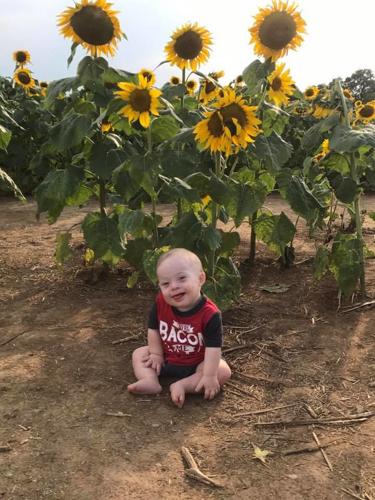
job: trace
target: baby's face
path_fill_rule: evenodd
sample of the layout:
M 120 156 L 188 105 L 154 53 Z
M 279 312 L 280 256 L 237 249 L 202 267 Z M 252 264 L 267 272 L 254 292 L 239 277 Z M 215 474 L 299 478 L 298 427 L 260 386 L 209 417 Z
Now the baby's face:
M 160 289 L 166 302 L 181 311 L 187 311 L 194 307 L 199 302 L 201 294 L 201 287 L 205 281 L 205 273 L 199 268 L 198 264 L 180 255 L 176 255 L 168 258 L 159 265 L 157 272 L 158 280 Z

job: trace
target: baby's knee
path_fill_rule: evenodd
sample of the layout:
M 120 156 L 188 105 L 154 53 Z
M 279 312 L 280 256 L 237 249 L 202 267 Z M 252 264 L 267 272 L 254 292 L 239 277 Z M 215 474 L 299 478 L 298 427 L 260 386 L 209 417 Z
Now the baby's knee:
M 134 350 L 132 354 L 132 361 L 135 362 L 141 361 L 145 355 L 147 355 L 149 351 L 148 346 L 143 346 Z

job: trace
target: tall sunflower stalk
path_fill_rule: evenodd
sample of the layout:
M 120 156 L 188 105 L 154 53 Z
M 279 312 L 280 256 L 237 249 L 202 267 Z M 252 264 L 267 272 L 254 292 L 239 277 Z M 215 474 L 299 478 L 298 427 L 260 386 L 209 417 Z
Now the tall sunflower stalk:
M 360 292 L 362 296 L 366 295 L 365 275 L 364 254 L 364 243 L 362 226 L 360 202 L 360 195 L 357 194 L 354 201 L 355 220 L 356 228 L 356 235 L 359 242 L 359 250 L 360 272 Z M 336 80 L 336 85 L 342 104 L 344 114 L 344 118 L 346 126 L 351 129 L 351 124 L 348 110 L 344 93 L 339 79 Z M 356 160 L 354 153 L 349 153 L 350 170 L 350 174 L 355 183 L 358 185 L 359 181 Z

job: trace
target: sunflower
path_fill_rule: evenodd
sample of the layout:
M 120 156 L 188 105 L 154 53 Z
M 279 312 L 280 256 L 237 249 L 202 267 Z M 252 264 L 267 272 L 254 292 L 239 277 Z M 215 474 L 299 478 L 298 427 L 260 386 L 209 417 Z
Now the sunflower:
M 172 76 L 170 79 L 170 83 L 173 85 L 177 85 L 181 83 L 181 81 L 179 77 L 177 76 Z
M 236 86 L 243 86 L 245 83 L 242 75 L 238 75 L 235 79 L 235 81 L 234 81 Z
M 217 97 L 219 91 L 219 87 L 212 82 L 214 81 L 206 80 L 202 80 L 200 90 L 199 99 L 201 103 L 206 104 L 213 100 Z
M 13 53 L 13 58 L 16 63 L 17 68 L 18 67 L 22 67 L 25 65 L 30 63 L 31 61 L 30 53 L 28 51 L 24 50 L 18 50 Z
M 35 82 L 33 78 L 32 77 L 31 73 L 28 69 L 24 68 L 21 67 L 16 70 L 13 76 L 13 81 L 14 79 L 15 83 L 21 86 L 25 89 L 30 89 L 35 86 Z
M 194 80 L 188 80 L 186 84 L 186 89 L 189 95 L 193 95 L 195 92 L 198 86 L 198 83 Z
M 319 88 L 315 86 L 310 86 L 312 87 L 309 87 L 305 90 L 304 95 L 305 99 L 311 101 L 317 98 L 319 94 Z
M 375 120 L 375 100 L 373 100 L 366 103 L 362 103 L 361 105 L 357 105 L 355 110 L 356 116 L 357 121 L 362 121 L 360 122 L 368 123 L 374 120 Z
M 150 127 L 150 114 L 157 116 L 159 115 L 158 109 L 160 105 L 159 96 L 161 95 L 161 91 L 152 87 L 151 83 L 139 73 L 138 76 L 138 85 L 126 82 L 119 82 L 118 86 L 121 90 L 114 93 L 127 102 L 126 106 L 125 106 L 118 112 L 128 118 L 130 123 L 134 121 L 139 120 L 140 125 L 145 128 Z
M 104 119 L 101 123 L 101 131 L 103 134 L 106 133 L 110 131 L 112 127 L 111 123 L 107 120 Z
M 199 66 L 207 61 L 210 54 L 210 45 L 212 44 L 212 40 L 210 32 L 196 23 L 193 24 L 187 23 L 173 33 L 171 41 L 165 46 L 166 58 L 173 65 L 177 65 L 180 69 L 191 68 L 192 71 L 196 71 Z
M 331 115 L 334 111 L 335 110 L 321 103 L 314 106 L 312 113 L 313 116 L 318 119 L 323 119 Z
M 217 81 L 225 75 L 224 71 L 221 70 L 221 71 L 212 72 L 208 74 L 208 76 Z
M 116 16 L 117 12 L 111 9 L 112 4 L 104 0 L 80 0 L 82 1 L 67 9 L 58 16 L 58 25 L 63 36 L 72 39 L 74 43 L 81 44 L 91 55 L 96 57 L 101 54 L 113 56 L 116 50 L 118 41 L 120 41 L 123 35 L 121 31 L 119 21 Z
M 270 74 L 268 78 L 269 86 L 268 95 L 269 99 L 273 101 L 279 107 L 283 104 L 287 104 L 289 100 L 289 96 L 294 93 L 294 83 L 290 75 L 289 69 L 284 71 L 285 65 L 284 63 L 277 65 L 275 70 Z
M 318 162 L 319 162 L 327 155 L 330 150 L 329 143 L 329 139 L 324 139 L 319 149 L 320 149 L 319 153 L 314 156 L 313 158 Z
M 255 17 L 254 15 L 255 23 L 249 30 L 251 37 L 250 43 L 255 43 L 254 53 L 275 60 L 287 54 L 289 49 L 295 50 L 303 41 L 301 34 L 305 32 L 305 22 L 296 10 L 297 6 L 294 3 L 289 6 L 287 1 L 277 0 L 272 0 L 272 5 L 261 9 Z
M 138 74 L 142 75 L 147 81 L 151 86 L 155 84 L 156 79 L 155 75 L 151 70 L 145 69 L 141 69 Z
M 354 101 L 354 98 L 352 93 L 349 89 L 345 88 L 343 90 L 344 97 L 348 99 L 349 100 Z
M 261 122 L 255 115 L 256 107 L 246 105 L 244 100 L 241 96 L 237 96 L 234 90 L 230 88 L 226 88 L 223 92 L 223 97 L 219 98 L 213 111 L 209 111 L 204 114 L 205 118 L 199 122 L 194 128 L 194 132 L 196 139 L 202 146 L 205 149 L 209 148 L 212 152 L 217 151 L 223 151 L 228 157 L 232 152 L 236 152 L 241 148 L 246 148 L 250 142 L 253 142 L 255 137 L 260 131 L 259 126 Z

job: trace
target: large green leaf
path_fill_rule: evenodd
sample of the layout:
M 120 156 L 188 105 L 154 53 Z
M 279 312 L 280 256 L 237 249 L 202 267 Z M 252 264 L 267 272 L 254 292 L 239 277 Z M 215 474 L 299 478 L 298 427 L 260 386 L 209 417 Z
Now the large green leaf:
M 82 224 L 82 228 L 85 239 L 88 245 L 94 252 L 96 258 L 100 259 L 108 264 L 113 265 L 117 264 L 124 253 L 124 249 L 121 240 L 116 220 L 105 215 L 95 212 L 87 215 Z
M 283 255 L 286 245 L 292 241 L 295 233 L 295 226 L 285 214 L 283 211 L 280 215 L 276 215 L 265 213 L 260 214 L 255 221 L 255 231 L 257 238 L 267 244 L 267 246 L 279 256 Z
M 235 301 L 239 299 L 241 288 L 241 278 L 238 269 L 230 258 L 219 258 L 216 264 L 214 277 L 206 282 L 203 287 L 204 293 L 216 303 L 219 307 L 223 311 L 229 308 L 233 303 Z
M 152 122 L 151 131 L 153 143 L 156 144 L 172 138 L 181 130 L 177 122 L 172 116 L 165 115 L 159 117 Z
M 7 147 L 10 141 L 12 136 L 12 132 L 0 124 L 0 150 L 6 150 Z
M 282 134 L 289 120 L 288 114 L 276 108 L 267 109 L 263 112 L 262 123 L 262 129 L 265 136 L 268 137 L 274 132 L 280 135 Z
M 131 234 L 133 237 L 138 238 L 146 237 L 152 234 L 154 225 L 154 222 L 152 216 L 139 209 L 137 210 L 133 210 L 125 208 L 119 216 L 119 228 L 120 234 Z M 156 222 L 158 225 L 161 221 L 161 216 L 156 216 L 157 218 Z
M 3 184 L 9 187 L 13 192 L 16 197 L 23 201 L 27 201 L 20 189 L 10 176 L 1 167 L 0 169 L 0 185 Z
M 375 149 L 375 125 L 368 125 L 360 130 L 355 130 L 343 125 L 338 125 L 334 130 L 330 142 L 330 149 L 331 149 L 340 153 L 353 152 L 357 150 L 362 146 L 370 146 Z
M 50 130 L 49 140 L 57 150 L 63 152 L 67 149 L 77 146 L 81 143 L 85 136 L 89 134 L 91 126 L 91 119 L 88 115 L 84 115 L 73 113 L 67 116 L 60 122 L 53 126 Z
M 330 261 L 330 270 L 334 275 L 340 291 L 346 296 L 350 296 L 355 290 L 361 273 L 360 254 L 361 244 L 355 235 L 344 234 L 338 233 L 333 243 Z
M 155 187 L 156 189 L 158 182 L 158 176 L 161 171 L 159 160 L 157 156 L 149 155 L 144 156 L 138 155 L 140 156 L 132 156 L 129 161 L 129 173 L 133 180 L 137 182 L 152 198 L 156 195 Z
M 324 246 L 320 246 L 317 251 L 314 259 L 313 268 L 313 275 L 315 279 L 319 280 L 325 275 L 328 270 L 329 266 L 329 255 L 330 257 L 329 250 Z
M 339 183 L 335 189 L 335 193 L 337 198 L 344 203 L 349 204 L 353 202 L 359 192 L 359 188 L 356 182 L 350 177 L 344 177 L 340 183 Z
M 289 203 L 292 209 L 299 215 L 309 222 L 316 220 L 320 213 L 324 213 L 324 208 L 318 199 L 316 198 L 303 180 L 295 176 L 291 176 L 287 185 L 280 190 L 282 195 Z
M 51 171 L 35 190 L 35 195 L 38 207 L 38 215 L 44 212 L 48 212 L 48 218 L 50 223 L 54 223 L 56 221 L 67 202 L 69 198 L 74 196 L 80 188 L 84 175 L 83 170 L 76 167 L 69 167 L 65 170 L 59 170 Z
M 304 149 L 309 152 L 314 152 L 321 144 L 323 140 L 323 134 L 329 131 L 339 123 L 340 119 L 340 113 L 334 113 L 324 119 L 320 121 L 316 124 L 311 127 L 305 134 L 302 140 L 301 144 Z M 331 148 L 331 142 L 330 145 Z
M 239 233 L 235 231 L 229 232 L 225 232 L 221 230 L 220 229 L 221 235 L 221 243 L 219 251 L 219 254 L 224 257 L 230 257 L 232 254 L 234 250 L 240 243 L 240 237 Z
M 293 146 L 283 139 L 274 131 L 268 138 L 263 135 L 259 135 L 256 139 L 255 144 L 255 153 L 257 157 L 263 161 L 266 168 L 273 174 L 277 172 L 291 157 L 293 150 Z
M 256 94 L 260 89 L 261 85 L 266 77 L 272 72 L 275 66 L 269 59 L 263 63 L 259 60 L 255 60 L 245 68 L 242 74 L 243 79 L 247 86 L 249 93 Z
M 45 99 L 44 100 L 44 105 L 48 108 L 55 104 L 56 98 L 72 90 L 76 90 L 79 86 L 80 82 L 75 76 L 49 82 Z
M 152 283 L 155 285 L 157 284 L 157 275 L 156 271 L 158 259 L 163 253 L 167 252 L 170 248 L 169 246 L 165 246 L 151 250 L 145 250 L 143 254 L 143 267 L 146 274 Z
M 332 152 L 328 155 L 327 155 L 321 163 L 325 168 L 331 170 L 336 171 L 343 175 L 350 175 L 350 166 L 348 160 L 345 155 L 343 155 L 333 152 Z
M 93 58 L 91 56 L 87 56 L 82 59 L 78 65 L 77 70 L 77 75 L 81 83 L 87 87 L 92 88 L 94 82 L 101 81 L 101 77 L 104 72 L 108 69 L 108 63 L 105 59 L 101 57 Z
M 144 238 L 136 238 L 136 239 L 128 241 L 126 247 L 125 254 L 125 258 L 128 263 L 134 267 L 139 270 L 143 269 L 143 256 L 145 251 L 152 248 L 152 244 L 150 239 Z
M 230 190 L 231 196 L 225 208 L 226 208 L 229 214 L 234 220 L 237 228 L 240 225 L 244 218 L 250 216 L 260 208 L 261 208 L 264 203 L 267 193 L 266 187 L 260 182 L 254 186 L 250 186 L 246 184 L 233 183 L 230 186 Z
M 107 180 L 111 178 L 113 171 L 123 163 L 126 159 L 126 155 L 122 149 L 113 147 L 113 143 L 107 140 L 104 142 L 96 142 L 93 146 L 90 153 L 90 170 L 102 180 Z

